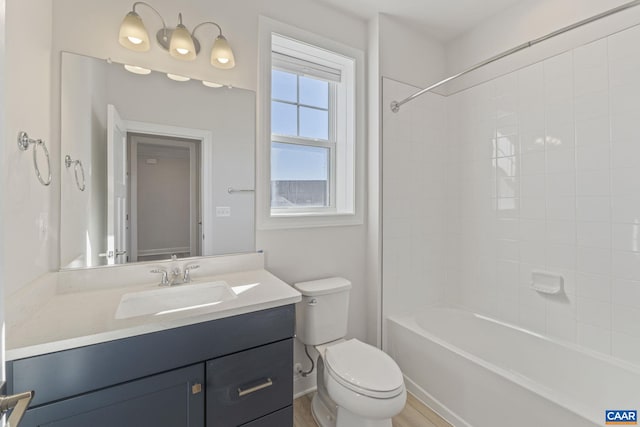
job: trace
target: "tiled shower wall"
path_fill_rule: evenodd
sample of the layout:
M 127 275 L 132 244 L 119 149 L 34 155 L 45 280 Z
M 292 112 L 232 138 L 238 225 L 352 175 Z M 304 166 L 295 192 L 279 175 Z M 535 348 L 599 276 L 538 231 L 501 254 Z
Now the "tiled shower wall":
M 446 276 L 446 254 L 442 249 L 446 243 L 446 191 L 445 180 L 447 145 L 442 143 L 446 133 L 446 98 L 433 94 L 428 94 L 402 107 L 399 113 L 392 113 L 389 106 L 392 101 L 403 99 L 419 89 L 387 78 L 383 80 L 382 178 L 383 262 L 383 318 L 389 315 L 414 312 L 425 306 L 443 301 Z
M 388 112 L 388 103 L 413 93 L 416 89 L 387 79 L 383 84 L 383 315 L 416 311 L 425 306 L 443 303 L 463 306 L 563 340 L 640 364 L 640 47 L 640 28 L 633 28 L 447 97 L 429 94 L 403 106 L 399 114 Z M 560 295 L 543 295 L 529 289 L 532 269 L 560 273 L 564 278 L 564 292 Z
M 442 144 L 446 146 L 447 231 L 448 237 L 446 294 L 449 303 L 461 305 L 597 351 L 640 363 L 640 48 L 640 28 L 632 28 L 448 97 L 446 101 L 448 132 Z M 564 278 L 564 294 L 544 295 L 529 289 L 532 269 L 560 273 Z

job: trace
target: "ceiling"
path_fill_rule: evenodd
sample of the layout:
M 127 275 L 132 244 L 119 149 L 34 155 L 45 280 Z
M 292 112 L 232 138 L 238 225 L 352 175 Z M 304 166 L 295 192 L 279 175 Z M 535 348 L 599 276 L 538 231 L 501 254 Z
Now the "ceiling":
M 522 0 L 319 0 L 334 7 L 366 20 L 370 19 L 378 13 L 383 13 L 393 16 L 422 29 L 427 33 L 444 42 L 451 40 L 479 24 L 483 20 Z

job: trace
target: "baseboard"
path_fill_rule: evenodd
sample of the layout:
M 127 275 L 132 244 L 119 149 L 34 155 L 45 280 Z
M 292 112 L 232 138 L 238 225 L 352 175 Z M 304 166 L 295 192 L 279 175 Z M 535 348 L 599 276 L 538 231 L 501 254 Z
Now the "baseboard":
M 294 391 L 294 399 L 303 396 L 316 390 L 316 377 L 315 372 L 312 375 L 304 377 L 298 375 L 294 376 L 293 393 Z
M 429 393 L 406 376 L 404 376 L 405 385 L 408 391 L 425 405 L 427 406 L 443 419 L 455 427 L 472 427 L 472 426 L 460 418 L 439 401 L 436 399 Z
M 300 397 L 302 397 L 308 394 L 314 393 L 317 389 L 318 388 L 314 387 L 307 390 L 302 391 L 295 394 L 294 395 L 294 400 Z

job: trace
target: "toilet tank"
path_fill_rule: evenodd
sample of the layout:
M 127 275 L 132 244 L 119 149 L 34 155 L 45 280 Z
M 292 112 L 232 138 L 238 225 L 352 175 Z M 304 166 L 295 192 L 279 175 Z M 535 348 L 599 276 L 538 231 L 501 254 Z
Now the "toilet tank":
M 306 345 L 316 345 L 330 342 L 345 337 L 347 332 L 349 301 L 349 295 L 352 283 L 346 279 L 338 277 L 329 278 L 298 283 L 293 286 L 302 294 L 302 300 L 296 305 L 296 331 L 298 339 Z

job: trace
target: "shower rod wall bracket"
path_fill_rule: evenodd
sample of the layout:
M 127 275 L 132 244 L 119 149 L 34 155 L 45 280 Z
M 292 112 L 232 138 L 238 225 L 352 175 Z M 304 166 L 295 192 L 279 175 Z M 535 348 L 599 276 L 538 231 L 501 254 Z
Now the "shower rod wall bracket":
M 555 37 L 588 24 L 631 8 L 640 5 L 640 0 L 634 0 L 585 19 L 579 21 L 549 33 L 545 35 L 521 44 L 481 62 L 465 70 L 440 81 L 411 95 L 403 100 L 391 102 L 390 107 L 393 113 L 398 113 L 402 105 L 415 99 L 420 96 L 464 75 L 518 52 Z

